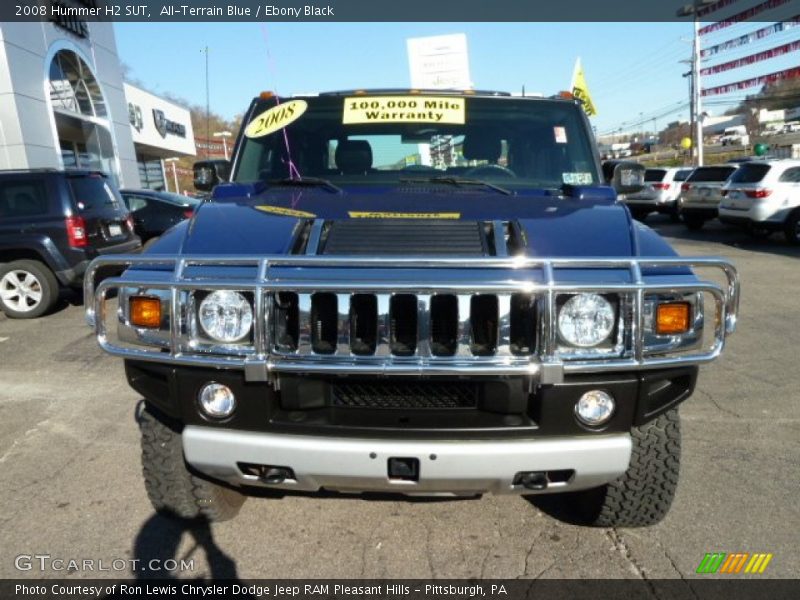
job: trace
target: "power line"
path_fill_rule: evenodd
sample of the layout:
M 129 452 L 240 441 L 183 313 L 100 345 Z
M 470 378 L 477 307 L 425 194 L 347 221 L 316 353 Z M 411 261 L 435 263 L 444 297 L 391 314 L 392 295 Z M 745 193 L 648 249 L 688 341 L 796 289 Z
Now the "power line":
M 623 128 L 624 127 L 629 129 L 641 126 L 655 119 L 659 119 L 685 110 L 689 104 L 687 101 L 682 101 L 679 105 L 658 114 L 651 114 L 647 117 L 643 116 L 639 119 L 628 122 L 620 122 L 617 127 L 602 132 L 601 135 L 609 135 Z

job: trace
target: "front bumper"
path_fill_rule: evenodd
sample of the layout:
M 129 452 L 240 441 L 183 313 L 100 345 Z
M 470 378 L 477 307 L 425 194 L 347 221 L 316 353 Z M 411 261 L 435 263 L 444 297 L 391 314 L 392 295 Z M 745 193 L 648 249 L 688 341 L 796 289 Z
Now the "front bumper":
M 631 439 L 627 433 L 576 439 L 451 441 L 330 438 L 245 432 L 188 425 L 183 432 L 183 447 L 186 460 L 193 468 L 210 477 L 239 486 L 256 486 L 303 491 L 333 490 L 354 492 L 373 491 L 419 494 L 528 493 L 532 491 L 514 481 L 517 474 L 525 472 L 560 473 L 541 492 L 562 492 L 596 487 L 616 479 L 628 469 L 631 453 Z M 267 483 L 255 475 L 246 474 L 241 467 L 242 463 L 275 466 L 291 469 L 294 477 L 279 483 Z M 388 462 L 390 458 L 408 458 L 420 461 L 417 481 L 389 477 Z
M 718 217 L 718 210 L 716 206 L 688 205 L 686 203 L 680 207 L 680 214 L 685 216 L 700 217 L 710 220 Z
M 764 228 L 781 229 L 792 208 L 776 208 L 766 203 L 757 203 L 746 209 L 720 206 L 719 211 L 719 219 L 724 223 L 738 225 L 756 225 Z

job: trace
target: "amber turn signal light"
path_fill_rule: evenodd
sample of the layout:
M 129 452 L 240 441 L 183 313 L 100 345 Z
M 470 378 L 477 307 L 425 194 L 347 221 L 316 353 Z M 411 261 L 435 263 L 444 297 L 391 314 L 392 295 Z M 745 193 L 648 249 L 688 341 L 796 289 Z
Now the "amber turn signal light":
M 690 304 L 686 302 L 677 302 L 675 303 L 666 303 L 658 305 L 657 309 L 656 328 L 656 333 L 661 335 L 668 334 L 677 334 L 686 333 L 690 327 Z
M 148 328 L 156 328 L 160 327 L 161 321 L 161 302 L 159 298 L 143 296 L 135 296 L 130 298 L 130 316 L 131 322 L 134 326 Z

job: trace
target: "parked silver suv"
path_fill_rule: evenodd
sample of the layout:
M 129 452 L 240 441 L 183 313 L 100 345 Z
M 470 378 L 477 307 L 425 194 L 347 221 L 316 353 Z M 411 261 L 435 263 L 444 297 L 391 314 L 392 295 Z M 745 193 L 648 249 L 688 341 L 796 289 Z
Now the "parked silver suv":
M 766 234 L 781 230 L 790 243 L 800 245 L 800 160 L 764 160 L 749 162 L 743 165 L 733 175 L 722 189 L 722 199 L 719 209 L 719 219 L 725 223 L 743 225 L 755 234 Z
M 639 220 L 643 220 L 652 212 L 671 215 L 674 221 L 678 221 L 677 200 L 681 190 L 681 184 L 692 172 L 692 168 L 662 167 L 655 167 L 646 169 L 645 176 L 645 188 L 640 192 L 628 195 L 623 201 L 629 208 L 633 216 Z
M 722 197 L 720 192 L 727 179 L 737 169 L 737 165 L 725 164 L 723 165 L 705 166 L 696 168 L 681 186 L 681 192 L 678 202 L 679 212 L 687 228 L 691 230 L 700 230 L 706 221 L 716 218 L 719 204 Z

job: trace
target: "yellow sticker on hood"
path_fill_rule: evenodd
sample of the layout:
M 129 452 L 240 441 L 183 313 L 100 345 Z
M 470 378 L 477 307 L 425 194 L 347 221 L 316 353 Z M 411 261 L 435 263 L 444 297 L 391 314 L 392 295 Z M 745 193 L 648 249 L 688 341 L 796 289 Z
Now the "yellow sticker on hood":
M 307 102 L 303 100 L 292 100 L 280 104 L 269 109 L 263 112 L 257 116 L 250 122 L 245 130 L 245 136 L 249 138 L 256 138 L 268 135 L 285 127 L 299 118 L 307 110 Z
M 389 212 L 361 212 L 351 211 L 347 213 L 352 218 L 393 219 L 460 219 L 460 213 L 411 213 Z
M 283 207 L 266 205 L 260 205 L 255 207 L 262 211 L 273 214 L 302 218 L 313 218 L 317 216 L 312 213 Z
M 432 123 L 465 124 L 465 98 L 459 98 L 428 96 L 362 96 L 345 98 L 342 124 L 389 123 Z

